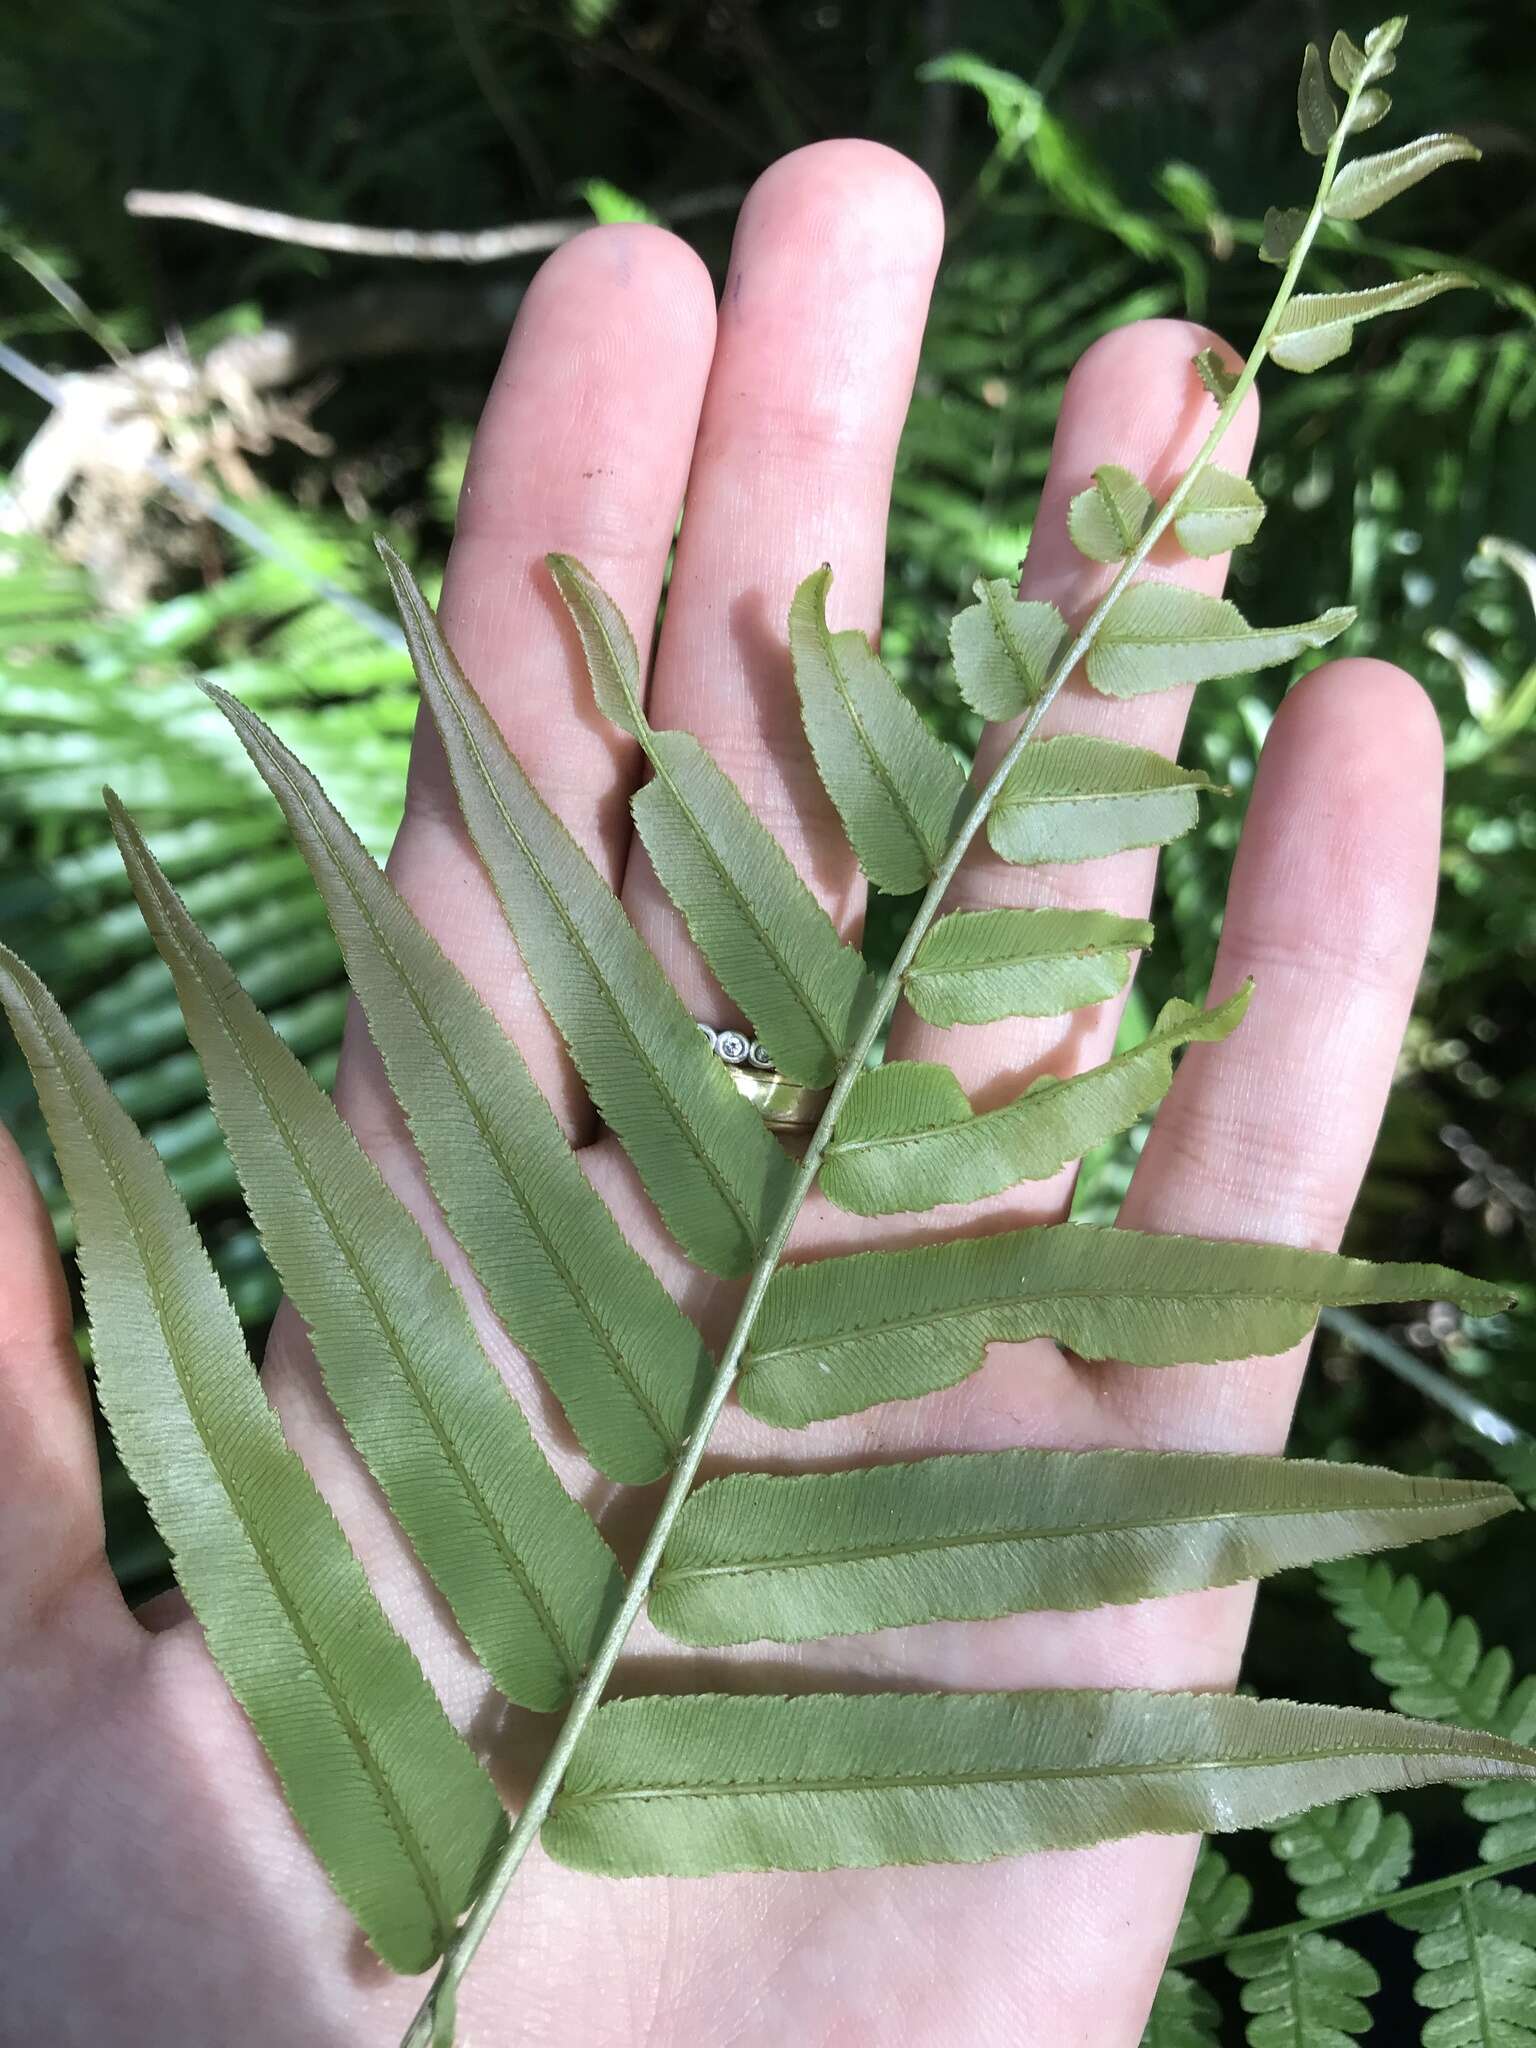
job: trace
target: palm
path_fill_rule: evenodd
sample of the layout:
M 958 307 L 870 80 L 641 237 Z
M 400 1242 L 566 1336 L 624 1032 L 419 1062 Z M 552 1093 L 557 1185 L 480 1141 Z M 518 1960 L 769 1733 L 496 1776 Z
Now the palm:
M 590 709 L 576 649 L 538 562 L 553 547 L 585 559 L 638 626 L 653 615 L 684 480 L 689 509 L 648 705 L 654 724 L 693 730 L 729 770 L 835 916 L 857 927 L 860 884 L 799 737 L 781 638 L 791 588 L 818 561 L 835 565 L 837 624 L 877 625 L 887 488 L 941 236 L 931 191 L 910 165 L 868 144 L 804 150 L 769 173 L 747 203 L 717 336 L 705 278 L 685 248 L 651 229 L 598 230 L 554 257 L 530 293 L 477 443 L 443 610 L 449 636 L 541 789 L 621 887 L 631 915 L 698 1016 L 729 1015 L 625 827 L 636 759 Z M 10 1157 L 0 1187 L 16 1257 L 0 1333 L 0 1400 L 18 1456 L 5 1510 L 10 1577 L 0 1805 L 12 1819 L 6 1919 L 20 1967 L 7 2007 L 15 2038 L 221 2041 L 385 2042 L 420 1994 L 371 1962 L 289 1821 L 252 1735 L 178 1612 L 149 1634 L 120 1607 L 102 1558 L 87 1424 L 42 1212 Z M 1189 1844 L 1142 1841 L 985 1867 L 610 1885 L 531 1860 L 470 1979 L 462 2026 L 473 2042 L 988 2041 L 1123 2044 L 1137 2039 L 1187 1875 Z M 1231 898 L 1216 993 L 1255 970 L 1260 993 L 1237 1040 L 1189 1054 L 1136 1177 L 1124 1219 L 1145 1228 L 1332 1245 L 1368 1154 L 1422 952 L 1436 862 L 1437 733 L 1414 685 L 1378 664 L 1347 663 L 1310 678 L 1282 713 L 1266 753 Z M 729 1412 L 710 1455 L 759 1465 L 1022 1443 L 1278 1448 L 1302 1358 L 1151 1375 L 1083 1365 L 1042 1344 L 999 1348 L 960 1390 L 784 1438 Z M 1087 1615 L 918 1628 L 794 1651 L 694 1654 L 637 1630 L 620 1681 L 688 1688 L 826 1682 L 884 1687 L 1231 1683 L 1248 1610 L 1242 1589 Z M 700 1282 L 662 1236 L 621 1152 L 598 1135 L 459 828 L 431 737 L 419 747 L 394 877 L 522 1045 L 625 1229 L 715 1335 L 733 1292 Z M 1179 470 L 1206 425 L 1188 360 L 1210 337 L 1177 323 L 1149 323 L 1097 346 L 1068 391 L 1025 589 L 1080 613 L 1103 580 L 1065 541 L 1064 504 L 1104 459 L 1157 479 Z M 398 1536 L 318 1389 L 301 1328 L 285 1314 L 267 1360 L 268 1391 L 450 1709 L 494 1757 L 515 1800 L 547 1726 L 499 1704 Z M 1079 1069 L 1108 1054 L 1117 1005 L 1066 1020 L 936 1034 L 899 1017 L 893 1050 L 952 1061 L 974 1097 L 1008 1095 L 1035 1071 Z M 1149 854 L 1078 869 L 1017 871 L 974 857 L 958 892 L 969 903 L 1056 901 L 1141 913 L 1151 890 Z M 345 1111 L 456 1273 L 462 1273 L 361 1031 L 353 1031 L 338 1091 Z M 589 1501 L 622 1551 L 648 1504 L 612 1499 L 561 1435 L 528 1369 L 486 1318 L 488 1335 L 568 1485 Z M 1173 751 L 1185 694 L 1110 707 L 1069 690 L 1052 718 Z M 867 1242 L 871 1229 L 813 1203 L 793 1241 L 797 1254 Z M 1060 1183 L 987 1203 L 988 1221 L 1037 1222 L 1063 1213 Z M 1168 572 L 1214 589 L 1221 565 L 1183 563 Z

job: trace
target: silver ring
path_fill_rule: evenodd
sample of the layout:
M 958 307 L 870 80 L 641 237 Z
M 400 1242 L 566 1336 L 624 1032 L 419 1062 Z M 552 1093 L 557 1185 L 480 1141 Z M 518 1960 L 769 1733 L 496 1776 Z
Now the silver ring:
M 787 1133 L 809 1134 L 816 1128 L 830 1091 L 797 1083 L 779 1074 L 761 1042 L 735 1027 L 718 1028 L 696 1019 L 697 1027 L 726 1068 L 738 1090 L 752 1102 L 771 1129 Z

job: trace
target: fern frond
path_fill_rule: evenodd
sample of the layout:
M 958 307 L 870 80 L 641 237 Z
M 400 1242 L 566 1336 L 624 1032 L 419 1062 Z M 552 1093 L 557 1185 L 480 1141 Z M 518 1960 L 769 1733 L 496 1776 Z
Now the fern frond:
M 1421 2037 L 1423 2048 L 1529 2048 L 1536 2040 L 1536 1896 L 1488 1879 L 1458 1888 L 1437 1899 L 1393 1913 L 1393 1918 L 1418 1935 L 1413 1954 L 1421 1972 L 1414 1986 L 1415 1999 L 1429 2012 Z
M 1244 2034 L 1251 2048 L 1349 2048 L 1352 2039 L 1365 2033 L 1372 2023 L 1366 2001 L 1380 1990 L 1380 1979 L 1374 1968 L 1346 1944 L 1327 1936 L 1311 1933 L 1283 1937 L 1271 1943 L 1235 1952 L 1229 1965 L 1243 1981 L 1241 2003 L 1248 2018 Z
M 1162 1977 L 1138 2048 L 1221 2048 L 1218 2033 L 1222 2014 L 1214 1998 L 1198 1981 L 1181 1970 L 1169 1968 Z
M 1536 1736 L 1536 1676 L 1514 1680 L 1513 1659 L 1502 1647 L 1484 1651 L 1480 1632 L 1471 1618 L 1454 1616 L 1442 1596 L 1424 1591 L 1412 1575 L 1393 1573 L 1388 1566 L 1350 1559 L 1318 1566 L 1320 1586 L 1351 1638 L 1400 1711 L 1500 1733 L 1525 1742 Z M 1489 1863 L 1536 1851 L 1536 1789 L 1511 1784 L 1489 1797 L 1484 1791 L 1469 1795 L 1465 1804 L 1474 1819 L 1492 1823 L 1481 1838 L 1480 1855 Z
M 1359 319 L 1445 290 L 1447 278 L 1296 299 L 1297 278 L 1336 189 L 1346 213 L 1401 185 L 1405 165 L 1370 161 L 1339 187 L 1345 140 L 1381 118 L 1400 22 L 1333 50 L 1341 107 L 1311 50 L 1298 115 L 1320 170 L 1310 210 L 1270 215 L 1260 252 L 1284 266 L 1274 299 L 1240 368 L 1203 353 L 1190 367 L 1189 402 L 1216 411 L 1190 466 L 1163 486 L 1103 463 L 1068 515 L 1069 533 L 1111 572 L 1080 620 L 1022 598 L 991 559 L 951 637 L 955 690 L 976 718 L 1019 718 L 977 786 L 863 636 L 830 628 L 826 566 L 795 592 L 786 631 L 806 743 L 854 858 L 877 888 L 922 896 L 887 968 L 873 976 L 716 760 L 691 735 L 651 727 L 632 625 L 571 557 L 549 559 L 584 646 L 596 707 L 642 749 L 653 773 L 630 803 L 640 840 L 707 965 L 816 1116 L 798 1155 L 780 1142 L 698 1028 L 613 890 L 521 768 L 402 562 L 382 550 L 464 822 L 537 996 L 687 1266 L 744 1285 L 724 1308 L 718 1358 L 627 1244 L 495 1020 L 394 893 L 336 803 L 254 715 L 277 686 L 260 665 L 226 712 L 301 842 L 448 1226 L 595 1461 L 626 1482 L 671 1473 L 628 1580 L 537 1442 L 422 1231 L 235 973 L 302 996 L 282 947 L 292 866 L 265 903 L 209 887 L 206 934 L 118 806 L 113 819 L 139 902 L 167 961 L 256 1222 L 308 1327 L 339 1417 L 496 1685 L 518 1702 L 570 1708 L 504 1842 L 481 1778 L 371 1619 L 361 1627 L 424 1750 L 407 1815 L 369 1775 L 381 1708 L 336 1644 L 271 1625 L 318 1604 L 308 1549 L 245 1582 L 258 1645 L 301 1683 L 348 1671 L 362 1700 L 356 1730 L 314 1722 L 348 1825 L 335 1825 L 258 1685 L 214 1576 L 257 1526 L 230 1489 L 208 1535 L 192 1520 L 183 1562 L 216 1646 L 337 1882 L 394 1961 L 447 1953 L 409 2041 L 446 2048 L 458 1983 L 532 1843 L 570 1867 L 619 1877 L 957 1862 L 1326 1811 L 1276 1844 L 1307 1891 L 1368 1904 L 1401 1877 L 1406 1842 L 1372 1795 L 1432 1781 L 1526 1790 L 1536 1778 L 1524 1697 L 1456 1626 L 1414 1630 L 1432 1719 L 1206 1693 L 1112 1691 L 603 1697 L 638 1616 L 701 1645 L 787 1640 L 1161 1597 L 1488 1519 L 1511 1506 L 1505 1489 L 1281 1460 L 1150 1452 L 1005 1450 L 799 1474 L 738 1472 L 693 1489 L 732 1391 L 758 1420 L 794 1428 L 957 1385 L 998 1345 L 1044 1337 L 1135 1369 L 1278 1355 L 1305 1340 L 1321 1305 L 1433 1296 L 1492 1312 L 1505 1292 L 1432 1265 L 1381 1266 L 1307 1250 L 1068 1224 L 784 1262 L 813 1189 L 861 1214 L 924 1213 L 1052 1174 L 1162 1098 L 1180 1047 L 1227 1036 L 1248 991 L 1206 1012 L 1174 1000 L 1139 1046 L 977 1116 L 948 1066 L 869 1067 L 902 994 L 945 1026 L 1071 1011 L 1120 992 L 1147 928 L 1097 911 L 940 915 L 982 832 L 1008 860 L 1092 859 L 1187 832 L 1206 776 L 1083 734 L 1036 741 L 1073 675 L 1118 699 L 1278 666 L 1331 642 L 1354 618 L 1338 606 L 1295 626 L 1252 625 L 1229 601 L 1143 573 L 1164 539 L 1198 558 L 1248 542 L 1264 513 L 1257 492 L 1213 461 L 1265 361 L 1310 370 L 1342 351 Z M 11 987 L 45 1094 L 63 1046 L 90 1131 L 63 1131 L 93 1309 L 129 1276 L 133 1326 L 175 1439 L 195 1460 L 203 1395 L 180 1289 L 210 1285 L 150 1168 L 152 1231 L 139 1231 L 132 1185 L 144 1143 L 100 1097 L 35 988 Z M 1197 1873 L 1184 1924 L 1231 1952 L 1256 2048 L 1337 2048 L 1364 2027 L 1375 1975 L 1346 1945 L 1306 1928 L 1242 1938 L 1247 1889 L 1209 1855 Z M 100 733 L 51 749 L 69 684 L 42 667 L 24 683 L 38 730 L 18 756 L 72 814 L 122 718 L 106 694 Z M 154 707 L 159 748 L 137 794 L 192 826 L 197 744 L 230 750 L 228 725 L 184 690 Z M 345 748 L 338 796 L 374 766 L 355 706 L 378 672 L 345 636 L 294 624 L 283 637 L 290 657 L 329 666 Z M 987 93 L 1003 149 L 1072 148 L 1020 80 L 969 59 L 947 69 Z M 185 1081 L 171 1005 L 154 985 L 127 1030 L 154 1048 L 145 1102 Z M 1090 175 L 1092 216 L 1133 247 L 1180 251 Z M 1208 2039 L 1211 2003 L 1189 1979 L 1171 1978 L 1153 2026 Z M 383 1808 L 395 1831 L 375 1899 L 358 1853 Z M 356 1584 L 308 1509 L 327 1594 Z M 246 1385 L 240 1426 L 270 1449 L 274 1422 Z M 163 1494 L 163 1445 L 138 1449 Z M 127 946 L 116 897 L 100 937 Z M 423 1787 L 441 1773 L 445 1813 L 428 1810 Z
M 1412 1827 L 1402 1814 L 1386 1814 L 1375 1795 L 1366 1796 L 1299 1815 L 1273 1832 L 1270 1846 L 1296 1887 L 1299 1912 L 1309 1918 L 1356 1911 L 1389 1895 L 1403 1883 L 1412 1861 Z

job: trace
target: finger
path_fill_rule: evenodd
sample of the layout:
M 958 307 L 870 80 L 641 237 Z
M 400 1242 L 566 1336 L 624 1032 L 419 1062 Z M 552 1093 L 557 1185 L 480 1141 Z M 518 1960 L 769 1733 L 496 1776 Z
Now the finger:
M 1155 1123 L 1119 1219 L 1127 1228 L 1334 1250 L 1338 1244 L 1368 1163 L 1409 1014 L 1431 924 L 1438 859 L 1442 743 L 1434 712 L 1416 682 L 1385 663 L 1356 659 L 1327 664 L 1304 679 L 1283 703 L 1266 743 L 1233 877 L 1212 990 L 1220 998 L 1252 974 L 1256 993 L 1241 1029 L 1225 1044 L 1190 1049 Z M 1096 1384 L 1138 1436 L 1192 1448 L 1278 1450 L 1282 1444 L 1308 1344 L 1277 1360 L 1151 1373 L 1115 1366 L 1095 1373 Z
M 1089 561 L 1073 547 L 1066 524 L 1070 499 L 1090 485 L 1093 469 L 1113 461 L 1144 480 L 1160 498 L 1183 473 L 1208 434 L 1215 411 L 1192 366 L 1192 357 L 1205 346 L 1232 355 L 1208 329 L 1180 320 L 1148 320 L 1105 336 L 1083 355 L 1068 381 L 1041 503 L 1022 577 L 1021 595 L 1054 603 L 1070 623 L 1080 623 L 1108 586 L 1116 570 Z M 903 1010 L 892 1029 L 891 1058 L 944 1060 L 982 1105 L 1009 1099 L 1039 1072 L 1073 1073 L 1110 1056 L 1124 998 L 1067 1017 L 937 1031 Z M 1155 877 L 1155 848 L 1063 867 L 1016 868 L 994 856 L 982 838 L 968 856 L 946 907 L 1051 906 L 1106 909 L 1125 916 L 1145 917 Z M 1062 690 L 1041 733 L 1082 732 L 1176 755 L 1192 693 L 1188 688 L 1119 702 L 1096 694 L 1079 674 Z M 1144 575 L 1211 594 L 1223 588 L 1228 557 L 1195 560 L 1167 541 L 1156 551 Z M 1069 1174 L 1014 1197 L 1010 1213 L 1025 1223 L 1063 1213 L 1073 1177 Z M 1234 472 L 1246 469 L 1257 426 L 1257 401 L 1249 398 L 1220 446 L 1220 463 Z M 978 754 L 977 776 L 992 773 L 1017 726 L 988 730 Z
M 734 246 L 649 709 L 654 724 L 692 731 L 718 760 L 842 928 L 854 934 L 862 920 L 863 890 L 846 838 L 818 782 L 799 718 L 786 644 L 787 615 L 794 587 L 823 561 L 833 565 L 833 624 L 872 633 L 878 628 L 890 483 L 942 240 L 941 206 L 927 177 L 905 158 L 872 142 L 840 141 L 812 145 L 783 159 L 758 180 L 744 207 Z M 625 877 L 625 904 L 690 1007 L 702 1016 L 738 1021 L 701 965 L 636 841 Z
M 94 1576 L 101 1590 L 112 1591 L 105 1559 L 99 1476 L 90 1400 L 73 1336 L 71 1307 L 47 1209 L 10 1134 L 0 1129 L 0 1240 L 6 1247 L 5 1279 L 0 1294 L 0 1443 L 4 1446 L 5 1482 L 0 1491 L 0 1555 L 6 1562 L 0 1582 L 0 1637 L 61 1617 L 71 1595 Z
M 539 790 L 617 887 L 628 841 L 627 799 L 637 771 L 635 748 L 598 716 L 573 634 L 543 566 L 546 552 L 565 549 L 586 563 L 622 605 L 646 647 L 684 487 L 713 343 L 713 291 L 701 260 L 679 239 L 646 225 L 590 230 L 551 255 L 529 286 L 475 439 L 461 500 L 440 615 L 449 641 Z M 584 1111 L 580 1086 L 517 961 L 502 913 L 464 832 L 436 730 L 424 718 L 414 747 L 406 816 L 389 865 L 396 883 L 511 1031 L 570 1129 L 581 1135 Z M 354 1041 L 345 1062 L 340 1094 L 354 1121 L 390 1114 L 382 1076 Z

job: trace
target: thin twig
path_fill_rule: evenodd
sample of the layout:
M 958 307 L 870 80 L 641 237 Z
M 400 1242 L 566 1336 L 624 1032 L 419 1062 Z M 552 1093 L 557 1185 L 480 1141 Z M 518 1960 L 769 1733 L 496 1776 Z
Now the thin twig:
M 1488 1442 L 1503 1446 L 1533 1441 L 1521 1427 L 1446 1376 L 1419 1359 L 1360 1316 L 1349 1310 L 1324 1308 L 1319 1320 L 1353 1349 L 1371 1357 Z
M 590 216 L 531 222 L 469 232 L 363 227 L 341 222 L 315 220 L 242 204 L 201 193 L 134 189 L 125 194 L 124 209 L 134 217 L 190 221 L 291 245 L 351 255 L 413 261 L 482 264 L 503 261 L 550 250 L 594 225 Z M 741 194 L 738 187 L 720 187 L 681 197 L 666 208 L 664 218 L 679 221 L 734 205 Z

